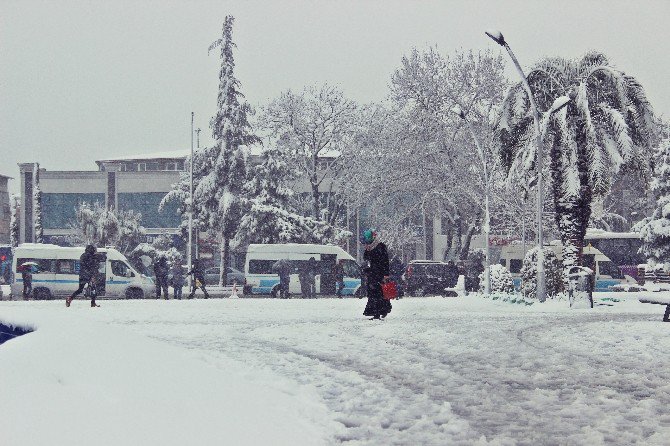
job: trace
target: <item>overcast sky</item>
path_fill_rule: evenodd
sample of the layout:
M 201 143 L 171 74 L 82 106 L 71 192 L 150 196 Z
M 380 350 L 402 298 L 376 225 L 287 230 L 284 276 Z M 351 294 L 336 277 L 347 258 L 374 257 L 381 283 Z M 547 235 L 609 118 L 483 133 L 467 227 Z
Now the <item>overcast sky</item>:
M 670 44 L 667 22 L 670 17 L 670 1 L 442 1 L 263 1 L 78 1 L 32 1 L 0 0 L 0 173 L 18 178 L 17 163 L 37 161 L 48 170 L 94 170 L 94 160 L 123 155 L 190 148 L 190 112 L 195 112 L 196 127 L 201 127 L 203 144 L 210 142 L 209 118 L 215 113 L 220 53 L 206 54 L 209 44 L 220 37 L 223 20 L 229 13 L 236 18 L 234 29 L 236 75 L 249 102 L 257 108 L 286 90 L 327 82 L 340 87 L 349 98 L 362 102 L 380 101 L 387 95 L 390 76 L 400 63 L 401 57 L 413 48 L 423 49 L 433 45 L 445 54 L 457 49 L 501 49 L 482 33 L 489 28 L 500 29 L 525 68 L 545 56 L 579 57 L 591 48 L 605 52 L 615 66 L 640 79 L 656 111 L 666 116 L 670 113 L 670 88 L 668 84 Z M 510 68 L 509 76 L 516 81 L 515 74 Z M 9 187 L 17 191 L 16 180 Z

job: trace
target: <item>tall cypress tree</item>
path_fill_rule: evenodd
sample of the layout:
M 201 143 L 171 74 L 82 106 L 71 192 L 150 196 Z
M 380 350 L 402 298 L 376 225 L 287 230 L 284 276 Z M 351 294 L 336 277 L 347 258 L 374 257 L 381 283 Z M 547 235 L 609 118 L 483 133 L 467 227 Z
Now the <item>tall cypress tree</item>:
M 246 180 L 246 160 L 242 146 L 248 146 L 259 141 L 258 137 L 253 134 L 247 115 L 251 113 L 251 107 L 246 103 L 241 101 L 244 97 L 240 90 L 240 82 L 234 77 L 234 66 L 232 32 L 234 17 L 227 16 L 223 25 L 222 37 L 213 43 L 209 49 L 220 47 L 221 67 L 219 76 L 218 109 L 210 124 L 216 144 L 212 147 L 204 150 L 208 161 L 206 170 L 194 193 L 194 201 L 200 202 L 208 228 L 218 232 L 221 245 L 221 271 L 220 284 L 224 283 L 224 275 L 227 270 L 230 250 L 230 242 L 237 232 L 242 214 L 242 189 Z
M 34 233 L 35 243 L 43 243 L 42 210 L 41 212 L 42 195 L 40 187 L 39 172 L 39 164 L 36 163 L 34 169 L 34 188 L 33 195 L 34 229 Z

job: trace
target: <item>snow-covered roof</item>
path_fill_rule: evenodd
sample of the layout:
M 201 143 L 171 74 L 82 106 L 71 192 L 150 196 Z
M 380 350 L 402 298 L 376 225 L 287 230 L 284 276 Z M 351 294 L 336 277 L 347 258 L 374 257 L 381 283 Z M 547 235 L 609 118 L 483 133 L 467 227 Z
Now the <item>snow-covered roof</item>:
M 639 232 L 612 232 L 594 228 L 589 228 L 586 232 L 585 238 L 588 239 L 639 239 L 641 236 Z
M 190 153 L 190 149 L 182 149 L 178 150 L 148 153 L 146 154 L 130 155 L 108 158 L 101 160 L 97 160 L 96 163 L 111 161 L 122 161 L 160 159 L 177 159 L 186 158 Z

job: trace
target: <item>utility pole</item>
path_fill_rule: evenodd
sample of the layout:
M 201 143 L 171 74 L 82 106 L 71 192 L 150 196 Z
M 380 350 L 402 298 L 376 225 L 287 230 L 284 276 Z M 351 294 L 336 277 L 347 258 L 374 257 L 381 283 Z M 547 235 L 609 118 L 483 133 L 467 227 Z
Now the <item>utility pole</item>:
M 188 211 L 189 209 L 188 230 L 188 255 L 187 266 L 189 272 L 192 270 L 192 265 L 193 243 L 192 237 L 193 215 L 193 166 L 194 144 L 193 138 L 194 130 L 194 111 L 191 114 L 191 143 L 189 169 L 190 176 L 189 197 L 189 204 Z M 189 273 L 188 279 L 189 290 L 193 290 L 192 285 L 192 277 Z

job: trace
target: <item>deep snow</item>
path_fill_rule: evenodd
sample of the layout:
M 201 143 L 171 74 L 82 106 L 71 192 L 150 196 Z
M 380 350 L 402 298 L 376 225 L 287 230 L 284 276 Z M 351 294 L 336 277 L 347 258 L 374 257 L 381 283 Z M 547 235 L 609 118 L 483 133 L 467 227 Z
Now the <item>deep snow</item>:
M 476 297 L 450 298 L 407 298 L 394 303 L 394 309 L 386 321 L 369 321 L 361 316 L 366 300 L 352 299 L 283 300 L 261 299 L 219 299 L 184 301 L 101 301 L 102 308 L 90 309 L 85 301 L 76 301 L 69 310 L 60 302 L 0 302 L 0 321 L 31 325 L 36 331 L 0 345 L 0 426 L 4 444 L 339 444 L 363 445 L 472 444 L 666 444 L 670 434 L 670 324 L 661 322 L 664 306 L 638 303 L 636 293 L 606 294 L 622 301 L 604 301 L 592 310 L 569 310 L 565 301 L 525 306 Z

